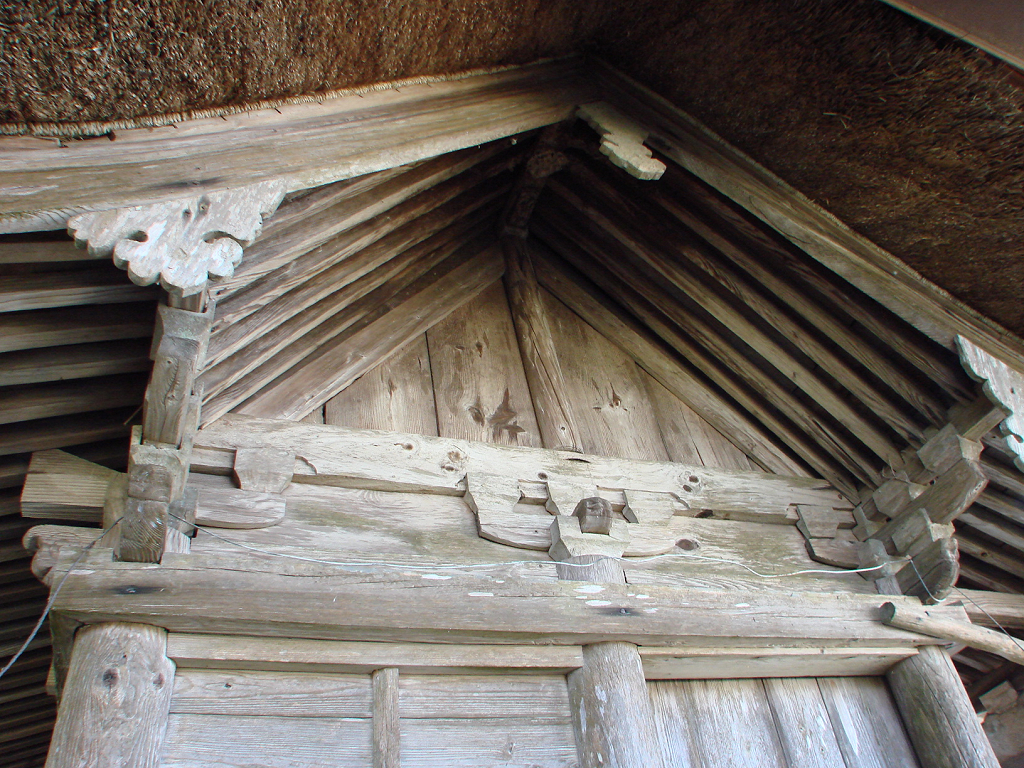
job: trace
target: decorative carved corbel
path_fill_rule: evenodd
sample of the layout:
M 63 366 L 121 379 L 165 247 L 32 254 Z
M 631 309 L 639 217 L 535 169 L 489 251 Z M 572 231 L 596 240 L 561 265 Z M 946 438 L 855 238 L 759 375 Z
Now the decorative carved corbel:
M 665 164 L 654 158 L 650 149 L 643 144 L 649 132 L 605 102 L 594 102 L 579 106 L 577 115 L 601 135 L 601 152 L 607 156 L 613 164 L 626 170 L 630 175 L 642 180 L 655 180 L 660 178 L 666 169 Z
M 1005 437 L 1007 445 L 1014 455 L 1014 462 L 1017 468 L 1024 471 L 1024 374 L 1012 368 L 962 336 L 957 336 L 956 341 L 962 363 L 967 373 L 980 382 L 986 396 L 995 404 L 1002 407 L 1008 414 L 1000 425 L 1000 430 Z
M 260 234 L 263 220 L 277 209 L 286 191 L 283 181 L 271 180 L 244 187 L 141 206 L 85 213 L 70 217 L 67 228 L 80 247 L 88 247 L 90 254 L 100 257 L 112 255 L 116 265 L 127 270 L 132 281 L 142 286 L 158 282 L 168 291 L 182 297 L 202 292 L 209 277 L 229 277 L 242 257 L 242 250 Z

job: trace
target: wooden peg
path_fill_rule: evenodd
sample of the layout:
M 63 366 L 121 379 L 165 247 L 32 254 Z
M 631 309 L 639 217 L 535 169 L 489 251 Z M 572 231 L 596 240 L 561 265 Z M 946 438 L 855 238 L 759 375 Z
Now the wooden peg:
M 233 470 L 235 479 L 241 489 L 269 493 L 282 493 L 292 481 L 295 461 L 295 454 L 287 450 L 270 448 L 240 448 L 236 450 Z

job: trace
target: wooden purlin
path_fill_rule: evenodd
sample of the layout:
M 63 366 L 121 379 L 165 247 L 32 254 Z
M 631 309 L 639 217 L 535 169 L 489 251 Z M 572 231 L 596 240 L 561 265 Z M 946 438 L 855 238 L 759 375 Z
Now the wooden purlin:
M 690 314 L 681 304 L 663 296 L 660 288 L 648 282 L 641 282 L 635 270 L 624 269 L 623 260 L 612 244 L 594 244 L 593 233 L 548 215 L 553 206 L 546 205 L 541 220 L 546 227 L 536 229 L 544 241 L 580 271 L 599 281 L 598 286 L 609 295 L 620 297 L 628 311 L 737 402 L 750 404 L 746 408 L 750 417 L 764 423 L 780 438 L 780 442 L 796 453 L 818 472 L 849 494 L 855 494 L 856 481 L 838 457 L 849 455 L 850 451 L 835 446 L 835 439 L 825 432 L 825 426 L 811 419 L 797 400 L 743 357 Z
M 593 185 L 588 185 L 585 191 L 577 186 L 572 188 L 552 182 L 549 187 L 579 215 L 583 215 L 601 236 L 617 244 L 619 253 L 627 255 L 638 265 L 670 284 L 673 292 L 680 292 L 701 308 L 716 326 L 720 324 L 726 332 L 722 342 L 732 347 L 730 335 L 734 334 L 758 356 L 769 371 L 775 370 L 831 415 L 884 463 L 899 463 L 899 450 L 891 438 L 849 405 L 834 389 L 834 384 L 825 380 L 734 308 L 730 301 L 672 261 L 677 250 L 686 251 L 685 246 L 661 234 L 661 228 L 639 208 L 620 196 L 615 196 L 615 203 L 596 194 Z M 849 466 L 872 478 L 876 469 L 862 459 Z M 853 445 L 847 448 L 848 460 L 854 460 L 857 451 Z M 672 304 L 679 304 L 668 297 L 661 305 Z M 808 425 L 815 428 L 816 419 Z M 645 282 L 653 283 L 649 276 Z
M 759 218 L 819 262 L 949 350 L 954 349 L 954 337 L 960 333 L 1004 360 L 1024 358 L 1024 342 L 920 276 L 904 263 L 860 235 L 674 105 L 600 60 L 592 59 L 591 64 L 603 98 L 650 129 L 648 144 L 662 155 L 691 172 Z
M 338 255 L 327 252 L 328 261 L 337 261 L 322 272 L 297 285 L 257 311 L 228 325 L 216 328 L 211 339 L 211 354 L 202 378 L 209 399 L 307 333 L 320 333 L 333 316 L 381 285 L 410 263 L 430 258 L 428 254 L 440 252 L 448 244 L 458 242 L 468 228 L 475 229 L 478 222 L 494 215 L 494 202 L 508 186 L 498 179 L 468 191 L 358 250 Z
M 201 194 L 273 178 L 284 179 L 288 191 L 305 189 L 401 165 L 531 130 L 567 118 L 590 90 L 588 82 L 579 77 L 580 61 L 572 59 L 546 62 L 496 73 L 479 74 L 442 82 L 414 84 L 328 98 L 322 103 L 299 104 L 249 113 L 191 121 L 178 126 L 117 131 L 117 142 L 91 142 L 73 148 L 42 145 L 26 153 L 16 137 L 0 138 L 0 164 L 6 168 L 5 183 L 0 186 L 0 231 L 25 231 L 62 228 L 70 215 L 84 210 L 142 204 L 167 199 L 166 189 L 181 186 Z M 74 153 L 75 164 L 68 164 L 69 153 Z M 342 126 L 347 139 L 338 141 Z

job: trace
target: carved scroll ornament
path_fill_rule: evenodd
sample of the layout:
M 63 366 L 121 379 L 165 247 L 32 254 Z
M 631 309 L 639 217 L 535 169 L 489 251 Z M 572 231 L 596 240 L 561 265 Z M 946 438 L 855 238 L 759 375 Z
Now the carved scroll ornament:
M 262 182 L 245 187 L 146 205 L 80 214 L 69 219 L 68 230 L 80 247 L 88 247 L 90 254 L 101 257 L 112 255 L 116 266 L 127 270 L 133 282 L 144 286 L 158 281 L 167 290 L 183 297 L 203 291 L 209 277 L 228 277 L 241 260 L 243 251 L 260 233 L 263 219 L 275 211 L 285 192 L 284 182 L 275 180 Z
M 1012 368 L 962 336 L 957 336 L 956 340 L 962 364 L 970 376 L 981 383 L 984 393 L 991 401 L 1007 410 L 1010 414 L 1000 425 L 1000 431 L 1005 436 L 1007 445 L 1014 454 L 1014 463 L 1019 470 L 1024 471 L 1024 374 Z

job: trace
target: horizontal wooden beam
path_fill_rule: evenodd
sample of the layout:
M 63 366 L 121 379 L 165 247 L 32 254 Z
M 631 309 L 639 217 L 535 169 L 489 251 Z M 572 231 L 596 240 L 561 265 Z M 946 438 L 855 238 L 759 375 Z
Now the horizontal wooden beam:
M 958 588 L 950 599 L 959 599 L 973 623 L 991 628 L 1003 627 L 1007 629 L 1024 629 L 1024 595 Z
M 104 264 L 102 268 L 53 273 L 35 273 L 19 275 L 5 275 L 0 287 L 0 312 L 7 312 L 84 305 L 156 300 L 157 294 L 156 289 L 137 286 L 126 279 L 125 275 L 110 265 Z
M 404 674 L 438 674 L 490 669 L 514 670 L 518 673 L 564 674 L 583 665 L 581 648 L 571 646 L 503 645 L 462 645 L 419 643 L 375 643 L 178 633 L 168 635 L 168 656 L 180 668 L 336 673 L 368 673 L 385 666 L 398 667 Z
M 306 460 L 295 462 L 293 482 L 335 486 L 462 496 L 466 491 L 466 474 L 474 472 L 536 481 L 539 473 L 545 482 L 591 483 L 606 488 L 633 489 L 677 494 L 695 509 L 758 510 L 773 517 L 793 504 L 848 508 L 850 504 L 828 483 L 820 479 L 692 467 L 675 463 L 617 459 L 535 448 L 498 445 L 462 440 L 352 429 L 280 420 L 257 419 L 238 414 L 229 414 L 202 429 L 196 436 L 192 471 L 224 474 L 231 470 L 236 449 L 270 446 L 286 449 Z
M 53 605 L 57 614 L 79 622 L 130 621 L 166 627 L 171 631 L 363 641 L 578 645 L 606 641 L 626 641 L 649 646 L 685 644 L 761 648 L 777 646 L 908 648 L 933 642 L 917 634 L 884 626 L 876 617 L 883 601 L 917 604 L 916 599 L 874 595 L 693 590 L 656 586 L 602 585 L 599 593 L 592 584 L 528 579 L 498 580 L 469 571 L 411 572 L 384 566 L 350 569 L 292 561 L 279 565 L 264 558 L 165 554 L 160 566 L 113 562 L 108 551 L 94 550 L 69 574 Z M 74 560 L 75 552 L 62 550 L 50 578 L 61 579 Z
M 152 364 L 149 358 L 149 339 L 132 339 L 130 340 L 101 342 L 17 351 L 0 355 L 0 386 L 7 386 L 79 379 L 125 373 L 148 371 Z
M 579 103 L 587 99 L 588 85 L 580 76 L 580 61 L 568 58 L 489 74 L 473 74 L 457 79 L 385 87 L 323 99 L 321 103 L 297 104 L 185 122 L 180 125 L 117 131 L 115 141 L 73 142 L 67 146 L 45 141 L 28 150 L 22 137 L 0 137 L 0 165 L 5 171 L 0 187 L 0 233 L 63 228 L 69 216 L 77 212 L 157 202 L 170 197 L 207 193 L 276 178 L 284 180 L 288 190 L 305 189 L 393 167 L 535 129 L 570 117 Z
M 155 302 L 151 303 L 142 303 L 62 308 L 0 314 L 0 352 L 67 345 L 110 340 L 146 338 L 152 335 L 155 316 Z

